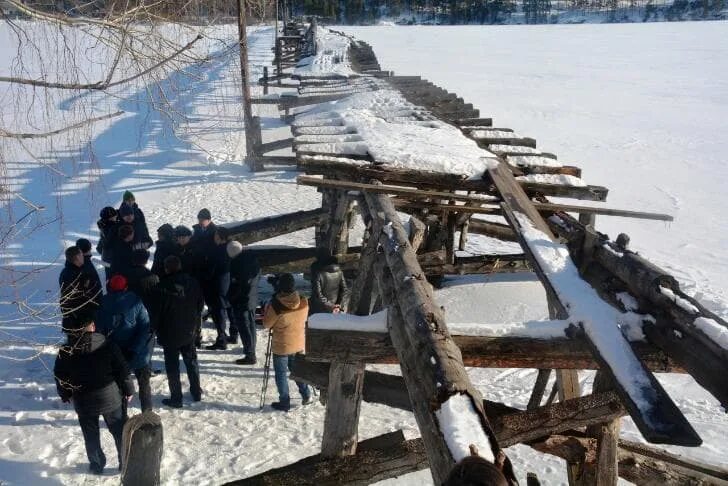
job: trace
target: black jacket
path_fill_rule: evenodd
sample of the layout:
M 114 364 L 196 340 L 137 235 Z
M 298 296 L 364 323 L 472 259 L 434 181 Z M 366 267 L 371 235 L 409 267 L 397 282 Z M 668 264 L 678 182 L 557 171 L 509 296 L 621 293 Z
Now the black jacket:
M 60 307 L 63 318 L 64 328 L 67 325 L 72 325 L 72 319 L 77 316 L 86 313 L 94 313 L 100 305 L 103 296 L 102 289 L 98 275 L 93 268 L 93 275 L 86 271 L 84 266 L 79 268 L 67 261 L 66 264 L 59 276 L 60 296 Z
M 176 245 L 175 249 L 175 253 L 179 258 L 182 264 L 182 271 L 195 278 L 200 278 L 200 276 L 204 262 L 203 256 L 202 255 L 195 246 L 193 246 L 191 242 L 184 246 L 180 245 Z
M 165 275 L 164 265 L 164 261 L 168 256 L 176 254 L 176 243 L 164 240 L 158 240 L 155 244 L 156 249 L 154 255 L 153 264 L 151 270 L 156 275 L 161 278 Z
M 110 266 L 112 274 L 121 274 L 127 277 L 132 267 L 132 259 L 134 248 L 133 242 L 126 242 L 118 238 L 112 240 L 113 245 L 111 251 L 111 257 Z
M 91 255 L 84 255 L 84 264 L 82 268 L 85 273 L 90 276 L 91 279 L 95 281 L 99 289 L 103 289 L 98 273 L 94 264 L 93 263 Z
M 164 277 L 161 281 L 158 288 L 159 298 L 159 311 L 156 315 L 156 328 L 159 342 L 163 347 L 175 349 L 193 343 L 196 338 L 197 329 L 201 320 L 201 315 L 204 303 L 202 292 L 199 285 L 195 279 L 184 273 L 175 273 Z
M 136 215 L 134 220 L 131 224 L 134 229 L 134 235 L 133 242 L 134 249 L 147 249 L 153 245 L 153 241 L 149 234 L 148 229 L 146 223 L 143 219 L 137 219 Z
M 189 244 L 193 246 L 199 253 L 205 256 L 209 255 L 216 245 L 214 241 L 214 234 L 216 230 L 216 225 L 211 222 L 205 230 L 198 224 L 193 225 L 193 234 Z
M 133 203 L 132 207 L 134 211 L 134 217 L 135 221 L 139 220 L 143 223 L 146 228 L 146 221 L 145 216 L 141 209 L 139 207 L 137 203 Z M 123 201 L 122 204 L 119 206 L 118 211 L 120 211 L 122 207 L 125 203 Z
M 110 412 L 121 407 L 122 394 L 128 396 L 134 395 L 134 386 L 129 374 L 129 369 L 120 350 L 113 342 L 107 341 L 101 333 L 85 333 L 80 337 L 70 336 L 68 342 L 60 349 L 55 362 L 54 373 L 58 393 L 63 401 L 73 400 L 75 410 L 80 415 L 96 415 Z
M 258 285 L 261 274 L 261 270 L 258 260 L 252 252 L 244 251 L 230 261 L 230 273 L 231 279 L 230 288 L 228 294 L 228 299 L 233 306 L 237 308 L 245 308 L 248 310 L 254 311 L 258 305 Z
M 156 300 L 157 296 L 157 287 L 160 281 L 159 277 L 144 266 L 134 265 L 129 268 L 125 274 L 128 280 L 128 290 L 133 292 L 140 297 L 151 318 L 155 311 Z
M 310 306 L 311 313 L 316 313 L 333 312 L 336 305 L 341 306 L 344 311 L 348 298 L 348 290 L 344 276 L 342 271 L 338 264 L 333 263 L 317 269 L 316 273 L 312 278 L 312 294 Z
M 102 255 L 102 261 L 110 263 L 112 260 L 112 249 L 114 244 L 114 240 L 117 239 L 118 235 L 119 222 L 115 221 L 111 222 L 103 219 L 98 219 L 97 224 L 99 229 L 100 237 L 99 241 L 96 247 L 97 252 Z

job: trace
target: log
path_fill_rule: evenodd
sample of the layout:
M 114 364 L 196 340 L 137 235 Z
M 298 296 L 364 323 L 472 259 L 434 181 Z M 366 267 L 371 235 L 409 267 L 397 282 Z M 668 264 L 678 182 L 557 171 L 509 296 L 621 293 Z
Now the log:
M 327 459 L 319 455 L 308 457 L 287 466 L 270 470 L 248 478 L 226 483 L 229 486 L 335 486 L 341 485 L 358 486 L 366 486 L 374 482 L 380 481 L 424 469 L 428 467 L 423 445 L 420 440 L 406 441 L 402 432 L 397 431 L 360 442 L 357 447 L 357 455 Z
M 259 146 L 259 151 L 261 155 L 265 153 L 286 148 L 290 148 L 293 146 L 294 138 L 285 138 L 287 139 L 276 140 L 271 142 L 263 143 Z
M 315 247 L 300 248 L 288 247 L 261 247 L 253 246 L 245 249 L 257 257 L 263 273 L 307 273 L 311 265 L 316 260 L 317 250 Z M 340 266 L 345 270 L 351 270 L 357 268 L 360 248 L 350 248 L 351 252 L 345 255 L 338 256 Z
M 391 273 L 394 295 L 382 288 L 381 293 L 383 297 L 397 298 L 388 311 L 388 326 L 393 344 L 400 360 L 400 365 L 414 409 L 415 416 L 426 447 L 433 480 L 439 485 L 446 477 L 456 461 L 468 454 L 468 444 L 455 444 L 445 441 L 442 424 L 436 416 L 439 409 L 456 395 L 464 395 L 469 399 L 473 416 L 482 428 L 491 450 L 481 450 L 480 454 L 494 462 L 502 452 L 482 407 L 482 398 L 470 381 L 463 364 L 460 352 L 447 329 L 441 309 L 435 305 L 430 286 L 426 281 L 400 221 L 390 200 L 386 196 L 365 193 L 367 211 L 374 223 L 374 229 L 384 250 L 384 262 Z M 509 462 L 505 455 L 503 471 L 507 478 L 516 481 Z M 380 276 L 379 281 L 381 286 L 384 278 Z
M 656 318 L 655 324 L 646 323 L 643 327 L 650 342 L 662 349 L 693 376 L 697 382 L 719 400 L 724 407 L 728 407 L 728 370 L 726 353 L 692 324 L 697 317 L 705 317 L 728 327 L 724 321 L 703 307 L 700 303 L 681 292 L 675 279 L 669 273 L 617 244 L 609 241 L 606 235 L 598 233 L 594 243 L 595 247 L 591 255 L 592 261 L 589 272 L 584 273 L 584 278 L 595 288 L 614 287 L 605 285 L 605 278 L 622 282 L 639 303 L 641 310 Z M 568 247 L 573 259 L 580 265 L 584 265 L 583 242 L 587 232 L 583 225 L 568 215 L 559 212 L 555 218 L 548 219 L 552 229 L 561 237 L 569 241 Z M 684 307 L 669 299 L 660 291 L 660 287 L 667 287 L 685 303 L 697 310 L 698 314 L 688 313 Z
M 618 444 L 620 425 L 620 418 L 614 418 L 610 420 L 606 420 L 602 423 L 587 426 L 587 434 L 596 438 L 596 455 L 594 464 L 584 468 L 579 482 L 585 486 L 595 484 L 599 486 L 616 486 L 618 481 Z M 593 386 L 594 393 L 607 391 L 613 388 L 613 381 L 601 370 L 596 373 Z
M 454 263 L 429 262 L 424 259 L 424 255 L 418 255 L 418 259 L 425 274 L 429 276 L 478 274 L 509 273 L 531 272 L 532 271 L 527 261 L 523 255 L 496 255 L 486 255 L 467 257 L 456 257 Z
M 629 383 L 626 378 L 618 379 L 599 347 L 608 344 L 602 341 L 595 342 L 588 338 L 586 340 L 595 358 L 600 362 L 600 368 L 607 372 L 615 382 L 618 391 L 640 431 L 650 442 L 668 443 L 677 445 L 694 446 L 701 444 L 701 439 L 659 383 L 643 364 L 631 353 L 624 355 L 631 359 Z M 522 235 L 521 222 L 514 214 L 517 213 L 548 238 L 554 239 L 549 228 L 507 168 L 499 166 L 488 171 L 503 199 L 502 205 L 506 218 L 519 235 L 520 242 L 534 269 L 545 287 L 549 303 L 557 305 L 559 317 L 565 318 L 568 314 L 550 277 L 543 269 L 534 254 L 529 241 Z M 650 393 L 644 393 L 629 385 L 633 379 L 650 385 Z M 621 333 L 615 332 L 612 336 L 623 341 L 621 349 L 628 352 L 629 344 Z M 629 364 L 620 362 L 613 365 L 626 366 Z M 587 338 L 586 333 L 581 333 L 582 337 Z
M 490 419 L 494 431 L 502 447 L 508 447 L 520 443 L 525 443 L 552 435 L 622 417 L 627 413 L 615 392 L 605 392 L 581 397 L 529 410 L 522 410 L 507 406 L 502 403 L 484 400 L 483 406 Z M 365 402 L 381 404 L 403 410 L 412 411 L 412 406 L 404 379 L 400 376 L 370 371 L 366 371 L 364 377 L 363 398 Z M 291 373 L 292 378 L 322 389 L 327 389 L 329 385 L 329 363 L 318 363 L 307 360 L 297 360 Z
M 327 458 L 349 456 L 355 454 L 358 441 L 358 426 L 364 376 L 364 364 L 338 361 L 331 362 L 329 373 L 329 386 L 327 390 L 327 400 L 322 441 L 321 456 Z
M 318 224 L 328 215 L 321 208 L 305 211 L 298 211 L 281 215 L 261 218 L 235 223 L 228 223 L 223 225 L 230 230 L 231 238 L 245 245 L 301 230 Z
M 544 395 L 547 384 L 551 373 L 551 369 L 539 369 L 536 381 L 530 398 L 526 409 L 534 409 L 539 407 Z
M 462 353 L 464 365 L 471 367 L 498 368 L 599 369 L 599 366 L 586 345 L 580 341 L 565 338 L 547 339 L 538 339 L 526 337 L 506 336 L 491 337 L 485 336 L 466 336 L 454 335 L 453 339 Z M 397 364 L 398 362 L 391 340 L 386 333 L 309 329 L 306 334 L 306 351 L 308 359 L 314 361 L 331 361 L 337 359 L 348 361 L 361 361 L 373 364 Z M 657 372 L 685 373 L 661 351 L 650 344 L 636 342 L 631 344 L 639 357 L 650 369 Z
M 479 234 L 506 241 L 517 241 L 517 235 L 509 225 L 498 223 L 474 219 L 471 219 L 468 228 L 469 232 L 475 234 Z

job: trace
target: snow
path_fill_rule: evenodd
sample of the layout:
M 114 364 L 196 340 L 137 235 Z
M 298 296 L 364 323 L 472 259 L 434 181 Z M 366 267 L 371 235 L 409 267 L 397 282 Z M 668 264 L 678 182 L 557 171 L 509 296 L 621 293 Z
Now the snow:
M 693 324 L 721 347 L 725 350 L 728 350 L 728 329 L 718 323 L 715 320 L 703 317 L 700 317 L 694 320 Z
M 699 309 L 689 301 L 685 299 L 674 293 L 672 289 L 660 285 L 659 289 L 661 294 L 665 296 L 672 301 L 681 308 L 687 312 L 694 314 L 699 314 Z
M 488 111 L 482 113 L 547 147 L 610 189 L 611 205 L 678 214 L 673 224 L 598 217 L 598 230 L 611 234 L 630 233 L 634 249 L 678 277 L 682 288 L 720 316 L 728 317 L 725 247 L 728 227 L 724 182 L 728 177 L 723 148 L 728 100 L 727 24 L 706 22 L 635 25 L 345 28 L 372 44 L 383 68 L 423 76 Z M 20 279 L 29 269 L 40 272 L 20 287 L 0 289 L 0 445 L 0 480 L 5 484 L 118 484 L 111 436 L 103 430 L 101 442 L 110 459 L 106 476 L 88 477 L 80 430 L 73 409 L 57 400 L 50 370 L 59 334 L 54 312 L 61 251 L 79 237 L 97 238 L 95 223 L 100 206 L 118 203 L 124 189 L 134 190 L 152 229 L 165 222 L 191 224 L 198 209 L 207 205 L 217 222 L 229 222 L 318 207 L 321 198 L 312 187 L 295 185 L 295 172 L 273 171 L 251 174 L 241 164 L 245 148 L 235 49 L 236 26 L 218 33 L 225 43 L 211 42 L 211 62 L 191 68 L 192 78 L 170 71 L 156 82 L 114 91 L 112 97 L 90 97 L 95 115 L 122 108 L 126 115 L 96 125 L 88 134 L 88 146 L 60 137 L 40 153 L 48 158 L 36 160 L 4 143 L 1 153 L 8 165 L 2 183 L 47 207 L 49 221 L 60 207 L 64 218 L 1 250 L 0 266 Z M 180 410 L 159 409 L 166 433 L 161 484 L 219 484 L 288 464 L 319 452 L 325 409 L 318 403 L 301 408 L 293 386 L 294 410 L 287 414 L 257 410 L 263 366 L 239 367 L 232 362 L 243 353 L 237 344 L 224 352 L 199 352 L 204 400 Z M 548 320 L 544 290 L 532 274 L 448 277 L 435 298 L 446 310 L 446 321 L 495 325 Z M 724 467 L 728 419 L 716 400 L 685 374 L 655 375 L 705 441 L 700 448 L 666 447 L 679 455 Z M 537 370 L 468 369 L 471 380 L 486 398 L 525 409 Z M 49 97 L 61 108 L 44 117 L 45 123 L 28 128 L 12 107 L 22 99 L 17 92 L 0 96 L 2 123 L 17 129 L 54 129 L 84 111 L 71 92 Z M 363 402 L 360 420 L 360 440 L 402 428 L 409 439 L 419 435 L 413 414 Z M 527 471 L 537 472 L 542 484 L 566 484 L 565 462 L 521 445 L 506 449 L 522 485 Z M 272 29 L 249 30 L 254 80 L 271 60 Z M 262 117 L 264 142 L 291 136 L 269 106 L 257 105 L 253 113 Z M 470 234 L 468 252 L 518 251 L 517 246 Z M 14 54 L 14 42 L 6 27 L 0 27 L 0 67 L 4 75 Z M 269 245 L 313 246 L 313 231 L 306 230 L 262 243 Z M 77 59 L 88 64 L 94 81 L 104 73 L 101 57 L 83 47 Z M 398 485 L 432 485 L 428 470 L 386 481 Z M 159 90 L 171 99 L 173 111 L 152 111 L 148 98 Z M 155 405 L 169 394 L 164 376 L 151 379 Z M 622 419 L 621 438 L 643 441 L 630 418 Z M 41 313 L 21 316 L 15 303 L 28 298 Z M 51 174 L 42 162 L 72 176 L 84 173 L 82 182 Z M 590 390 L 594 372 L 579 372 L 582 390 Z M 398 374 L 398 366 L 371 366 L 379 371 Z M 317 119 L 305 125 L 328 126 L 338 120 Z M 27 67 L 55 79 L 52 68 Z M 208 342 L 215 335 L 207 323 L 202 333 Z M 258 344 L 257 361 L 264 362 L 264 344 Z M 262 298 L 270 296 L 270 286 L 260 284 Z M 161 351 L 155 351 L 154 365 L 161 368 Z M 43 107 L 22 105 L 24 114 Z M 258 343 L 265 343 L 267 333 L 259 330 Z M 174 112 L 187 114 L 187 120 L 174 119 Z M 271 381 L 268 402 L 276 399 Z M 140 412 L 135 398 L 130 413 Z
M 549 157 L 537 156 L 528 156 L 512 155 L 507 157 L 507 161 L 511 164 L 520 167 L 562 167 L 562 164 L 555 159 Z
M 516 179 L 523 182 L 532 183 L 559 185 L 579 187 L 586 187 L 587 185 L 582 179 L 571 175 L 561 174 L 530 174 L 528 175 L 515 177 Z
M 459 461 L 471 455 L 469 445 L 475 445 L 480 456 L 491 462 L 495 461 L 489 439 L 483 430 L 479 415 L 475 411 L 470 397 L 465 394 L 455 394 L 448 398 L 435 413 L 449 450 L 455 460 Z
M 497 154 L 505 153 L 520 154 L 529 154 L 540 155 L 542 152 L 534 148 L 524 146 L 512 145 L 497 144 L 489 145 L 489 150 Z
M 310 316 L 308 323 L 308 328 L 313 329 L 350 331 L 388 333 L 387 326 L 387 312 L 385 310 L 369 316 L 359 316 L 342 313 L 327 314 L 327 313 L 314 314 Z
M 582 280 L 565 246 L 552 241 L 549 236 L 534 227 L 526 216 L 518 212 L 513 212 L 520 226 L 522 234 L 544 273 L 552 284 L 561 302 L 567 310 L 569 322 L 581 327 L 599 350 L 601 356 L 609 365 L 616 379 L 643 412 L 643 416 L 648 420 L 652 414 L 651 408 L 655 402 L 655 398 L 651 383 L 618 326 L 623 323 L 632 328 L 642 318 L 638 314 L 619 312 L 601 299 L 593 288 Z
M 511 337 L 526 337 L 536 339 L 563 338 L 567 335 L 565 332 L 569 324 L 568 321 L 557 321 L 531 321 L 520 323 L 514 323 L 494 325 L 484 325 L 480 323 L 466 324 L 468 323 L 447 323 L 450 335 L 494 337 L 510 336 Z
M 376 91 L 354 94 L 344 99 L 322 104 L 304 112 L 296 117 L 295 126 L 310 126 L 323 120 L 342 120 L 346 126 L 355 130 L 364 142 L 309 145 L 301 145 L 297 150 L 306 151 L 312 150 L 332 154 L 370 154 L 376 162 L 395 168 L 411 169 L 460 174 L 473 179 L 480 179 L 488 168 L 497 164 L 497 159 L 487 151 L 480 149 L 474 141 L 465 137 L 459 129 L 440 122 L 431 122 L 409 119 L 419 109 L 405 100 L 398 92 L 391 89 L 381 89 Z M 399 117 L 407 117 L 404 121 Z
M 351 41 L 346 37 L 331 32 L 327 29 L 318 26 L 316 33 L 317 51 L 315 56 L 306 57 L 300 60 L 294 72 L 295 74 L 305 76 L 311 76 L 331 74 L 336 74 L 346 76 L 357 74 L 352 70 L 348 56 L 348 49 Z
M 515 138 L 521 138 L 513 132 L 509 131 L 499 130 L 474 130 L 470 132 L 470 137 L 477 139 L 486 139 L 484 138 L 492 139 Z

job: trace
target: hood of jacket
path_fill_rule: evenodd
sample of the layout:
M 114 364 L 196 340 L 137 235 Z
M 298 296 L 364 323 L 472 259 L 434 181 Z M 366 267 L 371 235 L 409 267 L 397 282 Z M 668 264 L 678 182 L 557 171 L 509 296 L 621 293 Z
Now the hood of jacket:
M 290 310 L 294 310 L 298 308 L 301 304 L 301 300 L 300 296 L 297 291 L 289 293 L 280 293 L 276 294 L 275 299 L 283 308 Z

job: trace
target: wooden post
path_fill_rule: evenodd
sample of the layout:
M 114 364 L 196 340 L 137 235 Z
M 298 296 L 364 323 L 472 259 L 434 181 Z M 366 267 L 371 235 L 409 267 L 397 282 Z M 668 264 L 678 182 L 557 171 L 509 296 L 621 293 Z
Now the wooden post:
M 618 479 L 618 460 L 620 417 L 601 424 L 588 426 L 586 430 L 587 435 L 597 439 L 596 460 L 592 463 L 585 464 L 582 474 L 579 480 L 579 484 L 585 486 L 595 485 L 600 486 L 616 486 Z M 613 382 L 607 374 L 600 370 L 598 370 L 594 379 L 593 393 L 603 392 L 613 389 Z
M 267 95 L 269 90 L 268 84 L 269 80 L 268 67 L 264 65 L 263 70 L 263 91 L 264 95 Z
M 237 4 L 238 10 L 238 25 L 240 56 L 243 104 L 246 144 L 246 162 L 252 172 L 261 168 L 257 153 L 255 155 L 256 141 L 256 137 L 260 139 L 260 126 L 256 126 L 253 119 L 250 86 L 250 73 L 248 59 L 248 48 L 246 26 L 245 0 L 238 0 Z M 256 128 L 258 133 L 255 132 Z
M 551 369 L 539 369 L 536 381 L 530 398 L 526 409 L 533 409 L 539 407 L 543 397 L 545 390 L 547 384 L 551 373 Z
M 327 400 L 321 451 L 321 456 L 326 458 L 347 456 L 355 454 L 358 440 L 358 424 L 362 398 L 365 367 L 364 363 L 347 363 L 340 361 L 333 361 L 329 371 L 329 386 L 327 392 Z
M 584 225 L 586 226 L 590 226 L 593 228 L 595 225 L 596 215 L 593 213 L 580 213 L 579 216 L 579 222 Z

